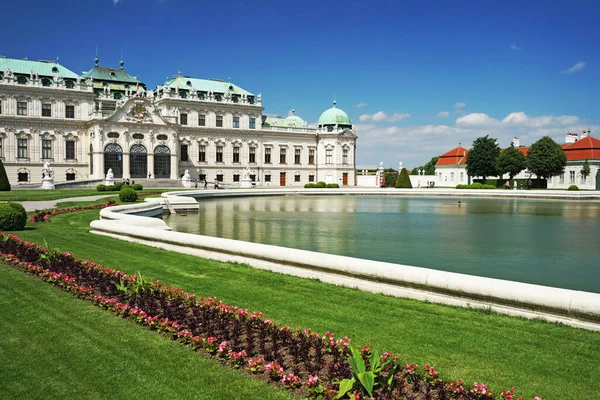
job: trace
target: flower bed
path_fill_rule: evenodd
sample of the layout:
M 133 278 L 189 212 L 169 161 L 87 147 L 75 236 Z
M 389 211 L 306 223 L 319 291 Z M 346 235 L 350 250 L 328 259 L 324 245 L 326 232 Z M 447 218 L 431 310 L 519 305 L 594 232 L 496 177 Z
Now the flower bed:
M 78 207 L 73 207 L 61 209 L 57 209 L 50 211 L 37 211 L 28 217 L 29 222 L 50 222 L 52 216 L 68 213 L 81 211 L 85 211 L 99 209 L 101 209 L 119 204 L 115 201 L 111 201 L 109 200 L 102 204 Z M 139 197 L 156 194 L 160 194 L 162 192 L 145 192 L 143 193 L 139 193 L 138 196 Z
M 411 398 L 416 399 L 497 399 L 516 400 L 513 389 L 495 395 L 487 385 L 478 383 L 467 389 L 462 380 L 455 382 L 444 382 L 434 367 L 427 364 L 423 369 L 414 364 L 400 363 L 399 358 L 388 351 L 381 356 L 367 346 L 357 350 L 347 337 L 337 340 L 332 333 L 318 334 L 308 329 L 294 330 L 287 326 L 279 326 L 259 312 L 253 312 L 223 303 L 215 298 L 197 297 L 178 288 L 163 285 L 160 281 L 147 280 L 142 275 L 130 275 L 104 267 L 91 261 L 76 259 L 69 253 L 61 253 L 22 240 L 15 236 L 1 233 L 0 238 L 0 262 L 13 265 L 94 304 L 170 337 L 195 350 L 204 352 L 228 365 L 306 397 L 327 399 L 371 397 L 385 399 Z

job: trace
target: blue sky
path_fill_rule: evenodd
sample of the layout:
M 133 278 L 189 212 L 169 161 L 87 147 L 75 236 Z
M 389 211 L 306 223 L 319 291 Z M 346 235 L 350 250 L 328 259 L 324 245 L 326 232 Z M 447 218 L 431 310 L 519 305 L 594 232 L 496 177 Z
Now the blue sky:
M 503 148 L 517 135 L 525 146 L 547 134 L 562 143 L 566 133 L 589 129 L 600 138 L 600 8 L 594 1 L 310 1 L 237 1 L 216 2 L 185 0 L 59 0 L 51 1 L 27 1 L 27 11 L 19 1 L 3 4 L 2 43 L 0 54 L 13 58 L 52 59 L 59 57 L 61 63 L 77 73 L 92 68 L 97 46 L 101 66 L 117 67 L 122 53 L 126 70 L 152 88 L 177 73 L 202 78 L 229 79 L 250 92 L 262 94 L 266 114 L 287 115 L 294 106 L 297 115 L 313 125 L 334 100 L 348 113 L 357 130 L 357 164 L 395 166 L 401 161 L 407 167 L 415 167 L 459 144 L 469 148 L 475 138 L 487 134 L 498 139 Z

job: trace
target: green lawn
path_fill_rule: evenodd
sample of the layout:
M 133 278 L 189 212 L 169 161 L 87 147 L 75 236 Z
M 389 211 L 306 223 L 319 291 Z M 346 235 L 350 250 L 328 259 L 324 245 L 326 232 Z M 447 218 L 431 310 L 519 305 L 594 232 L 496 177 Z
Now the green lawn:
M 88 233 L 90 221 L 97 218 L 98 212 L 91 211 L 56 216 L 48 224 L 29 224 L 27 230 L 17 233 L 19 237 L 39 243 L 46 239 L 51 246 L 129 273 L 140 271 L 144 275 L 201 295 L 216 296 L 229 303 L 266 313 L 268 318 L 293 327 L 310 327 L 322 333 L 328 330 L 339 336 L 347 335 L 359 344 L 369 343 L 379 351 L 393 351 L 404 360 L 422 365 L 426 362 L 434 364 L 445 379 L 463 378 L 471 385 L 473 381 L 489 383 L 497 392 L 516 386 L 516 392 L 530 399 L 536 394 L 544 399 L 600 399 L 600 382 L 597 378 L 600 367 L 600 333 L 537 321 L 527 320 L 465 309 L 394 298 L 253 269 L 244 265 L 216 262 L 170 252 Z M 11 382 L 21 380 L 17 386 L 31 386 L 32 379 L 13 371 Z M 27 353 L 32 350 L 25 348 L 12 351 Z M 48 321 L 38 322 L 50 330 Z M 121 338 L 121 334 L 115 331 L 113 338 Z M 68 381 L 63 379 L 61 384 L 68 385 Z M 258 394 L 249 398 L 262 398 Z M 161 368 L 157 361 L 154 368 Z
M 81 189 L 72 189 L 50 190 L 33 189 L 17 190 L 12 190 L 8 192 L 0 192 L 0 200 L 5 201 L 28 201 L 49 200 L 53 200 L 73 197 L 90 196 L 105 194 L 97 191 L 95 188 L 85 188 Z
M 3 313 L 0 322 L 0 398 L 9 399 L 182 399 L 186 398 L 205 399 L 293 399 L 288 393 L 243 375 L 238 371 L 223 367 L 216 361 L 207 359 L 175 342 L 126 320 L 117 317 L 10 267 L 0 264 L 0 309 Z

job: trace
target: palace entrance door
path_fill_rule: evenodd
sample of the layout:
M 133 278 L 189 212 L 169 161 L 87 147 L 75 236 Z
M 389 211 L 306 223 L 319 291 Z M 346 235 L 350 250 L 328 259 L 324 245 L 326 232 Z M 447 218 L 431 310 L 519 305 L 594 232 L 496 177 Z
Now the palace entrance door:
M 286 186 L 286 173 L 284 172 L 280 172 L 280 186 Z
M 348 185 L 348 173 L 343 173 L 343 185 L 346 186 Z

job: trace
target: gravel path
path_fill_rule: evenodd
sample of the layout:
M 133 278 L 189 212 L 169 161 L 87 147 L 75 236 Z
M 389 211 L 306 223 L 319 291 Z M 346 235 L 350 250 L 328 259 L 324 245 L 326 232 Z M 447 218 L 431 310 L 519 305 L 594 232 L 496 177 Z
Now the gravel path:
M 56 208 L 58 203 L 67 202 L 89 201 L 93 201 L 104 198 L 116 196 L 113 192 L 112 194 L 99 195 L 93 196 L 85 196 L 69 198 L 58 199 L 54 200 L 34 201 L 24 201 L 20 202 L 24 207 L 26 211 L 43 210 L 45 209 Z

